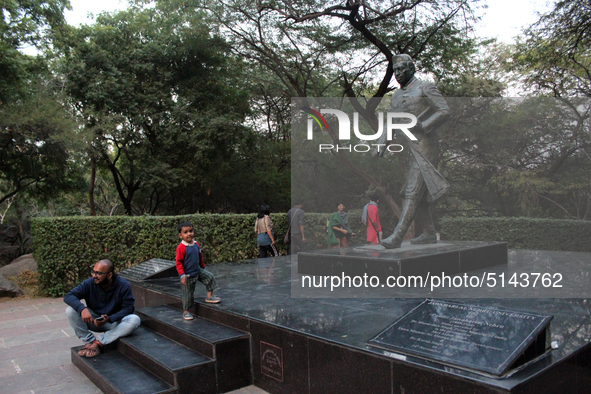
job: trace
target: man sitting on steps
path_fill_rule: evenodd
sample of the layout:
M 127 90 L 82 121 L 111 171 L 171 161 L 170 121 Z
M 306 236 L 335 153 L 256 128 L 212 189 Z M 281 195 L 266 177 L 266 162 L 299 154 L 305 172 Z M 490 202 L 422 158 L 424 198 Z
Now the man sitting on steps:
M 85 280 L 67 294 L 64 298 L 64 302 L 69 305 L 65 312 L 70 324 L 79 338 L 87 344 L 77 353 L 81 356 L 94 357 L 102 354 L 102 346 L 112 342 L 121 337 L 127 336 L 137 329 L 141 322 L 140 318 L 133 313 L 135 300 L 130 286 L 128 282 L 114 273 L 114 266 L 111 261 L 105 259 L 97 262 L 91 269 L 91 278 Z M 97 337 L 91 331 L 104 333 Z M 86 301 L 86 306 L 81 302 L 82 298 Z

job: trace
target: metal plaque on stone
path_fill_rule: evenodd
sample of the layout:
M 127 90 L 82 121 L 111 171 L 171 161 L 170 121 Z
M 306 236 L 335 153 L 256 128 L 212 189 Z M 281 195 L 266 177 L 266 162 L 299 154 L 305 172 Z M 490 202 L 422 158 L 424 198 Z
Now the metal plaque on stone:
M 390 353 L 415 356 L 453 366 L 496 376 L 506 375 L 543 356 L 550 350 L 550 334 L 549 325 L 553 317 L 526 312 L 499 309 L 438 300 L 428 299 L 396 321 L 369 341 L 370 346 L 377 347 Z
M 282 348 L 270 344 L 262 341 L 260 341 L 260 351 L 261 373 L 278 381 L 283 382 L 283 355 Z
M 133 281 L 144 281 L 142 280 L 170 277 L 178 275 L 176 271 L 176 266 L 175 261 L 153 258 L 153 259 L 146 261 L 128 269 L 121 271 L 119 274 L 128 280 Z

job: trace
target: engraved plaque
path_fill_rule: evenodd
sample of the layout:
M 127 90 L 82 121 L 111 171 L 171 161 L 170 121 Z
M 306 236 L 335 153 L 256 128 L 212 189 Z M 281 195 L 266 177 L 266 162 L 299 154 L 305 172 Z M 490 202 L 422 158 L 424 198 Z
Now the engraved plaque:
M 261 341 L 260 344 L 261 366 L 261 372 L 262 374 L 277 380 L 283 383 L 283 360 L 282 349 L 278 347 Z
M 438 300 L 426 300 L 369 341 L 368 344 L 392 352 L 412 355 L 498 376 L 503 375 L 545 354 L 550 348 L 550 339 L 549 326 L 552 316 L 537 315 L 532 313 L 477 306 Z

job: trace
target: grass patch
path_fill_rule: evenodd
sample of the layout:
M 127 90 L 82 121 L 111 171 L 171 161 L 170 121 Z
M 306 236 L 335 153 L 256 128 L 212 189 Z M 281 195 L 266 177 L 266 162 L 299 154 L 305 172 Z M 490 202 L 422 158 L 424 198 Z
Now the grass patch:
M 39 285 L 39 273 L 26 270 L 17 276 L 13 276 L 6 278 L 13 282 L 20 287 L 24 291 L 24 295 L 17 297 L 13 298 L 9 298 L 10 300 L 23 299 L 27 299 L 40 298 L 47 297 L 47 293 L 43 292 Z

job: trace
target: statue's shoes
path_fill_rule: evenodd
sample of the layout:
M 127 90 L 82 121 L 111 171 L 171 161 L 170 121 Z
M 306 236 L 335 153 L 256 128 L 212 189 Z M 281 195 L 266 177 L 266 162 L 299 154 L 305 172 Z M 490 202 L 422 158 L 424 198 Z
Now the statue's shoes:
M 386 248 L 387 249 L 393 249 L 400 248 L 402 242 L 397 243 L 393 242 L 393 237 L 389 237 L 385 239 L 380 241 L 380 244 Z
M 423 233 L 418 237 L 411 239 L 410 243 L 414 245 L 429 244 L 436 244 L 437 242 L 437 238 L 435 234 L 427 234 Z

